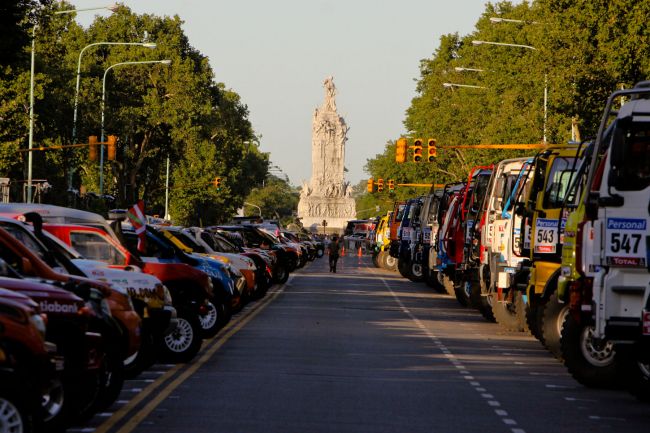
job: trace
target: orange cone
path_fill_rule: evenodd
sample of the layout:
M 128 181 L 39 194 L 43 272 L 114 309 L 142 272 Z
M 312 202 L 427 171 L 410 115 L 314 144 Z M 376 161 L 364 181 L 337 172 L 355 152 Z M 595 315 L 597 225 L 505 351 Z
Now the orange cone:
M 357 255 L 358 257 L 362 257 L 363 255 L 362 249 L 363 248 L 359 247 Z
M 343 246 L 341 250 L 341 256 L 345 256 L 345 247 Z

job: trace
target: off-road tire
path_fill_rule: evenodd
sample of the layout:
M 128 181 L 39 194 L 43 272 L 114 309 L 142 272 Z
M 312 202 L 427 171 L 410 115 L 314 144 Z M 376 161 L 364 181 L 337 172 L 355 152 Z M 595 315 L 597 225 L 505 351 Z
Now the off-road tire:
M 525 303 L 521 292 L 517 291 L 514 295 L 514 299 L 510 301 L 497 301 L 493 299 L 493 313 L 497 323 L 507 330 L 512 331 L 524 332 L 528 331 L 528 327 L 526 321 Z
M 544 305 L 542 309 L 541 327 L 542 343 L 558 360 L 562 360 L 561 340 L 563 323 L 569 311 L 568 304 L 558 302 L 557 293 L 553 293 Z
M 398 260 L 387 253 L 384 254 L 384 259 L 383 266 L 384 268 L 390 271 L 395 271 L 397 270 Z
M 455 296 L 454 283 L 452 279 L 447 275 L 439 271 L 438 276 L 441 281 L 441 283 L 445 290 L 445 293 L 452 296 Z
M 411 278 L 410 277 L 410 262 L 400 258 L 397 263 L 397 269 L 401 276 L 407 279 Z
M 619 387 L 622 379 L 616 355 L 610 341 L 603 345 L 593 345 L 590 337 L 592 326 L 584 326 L 576 322 L 570 313 L 563 322 L 561 341 L 561 347 L 564 363 L 575 380 L 588 387 L 597 388 L 612 388 Z
M 408 279 L 414 282 L 423 282 L 424 280 L 424 270 L 423 265 L 418 263 L 412 262 L 410 262 Z
M 427 285 L 435 290 L 440 293 L 446 293 L 445 287 L 441 283 L 438 278 L 439 271 L 430 269 L 427 273 L 427 277 L 425 281 Z
M 454 294 L 457 300 L 462 306 L 467 307 L 470 305 L 470 301 L 472 286 L 472 282 L 468 280 L 461 280 L 459 283 L 454 285 Z

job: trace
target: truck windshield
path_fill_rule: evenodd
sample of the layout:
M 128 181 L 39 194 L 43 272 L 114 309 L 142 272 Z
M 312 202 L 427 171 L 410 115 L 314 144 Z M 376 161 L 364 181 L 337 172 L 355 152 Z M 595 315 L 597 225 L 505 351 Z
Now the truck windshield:
M 560 208 L 563 204 L 571 181 L 574 175 L 575 163 L 575 158 L 571 157 L 555 157 L 549 173 L 544 195 L 544 208 Z
M 613 138 L 612 147 L 612 169 L 615 174 L 612 178 L 610 184 L 619 190 L 628 191 L 638 191 L 647 188 L 650 184 L 650 123 L 644 122 L 638 122 L 634 123 L 628 122 L 619 126 Z

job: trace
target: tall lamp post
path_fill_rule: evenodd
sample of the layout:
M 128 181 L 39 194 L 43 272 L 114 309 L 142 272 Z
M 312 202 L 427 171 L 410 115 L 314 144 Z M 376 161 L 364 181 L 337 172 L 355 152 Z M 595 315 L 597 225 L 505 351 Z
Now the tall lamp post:
M 30 89 L 29 102 L 30 106 L 29 119 L 28 158 L 27 200 L 28 204 L 32 202 L 32 175 L 33 157 L 32 153 L 33 145 L 34 119 L 34 88 L 35 54 L 35 42 L 36 30 L 39 24 L 35 23 L 32 30 L 31 58 L 30 73 Z M 57 15 L 70 14 L 83 11 L 108 10 L 115 12 L 120 5 L 114 4 L 109 6 L 86 8 L 63 10 L 54 12 L 53 15 Z
M 106 90 L 106 78 L 109 71 L 118 66 L 130 65 L 153 64 L 162 64 L 167 65 L 171 64 L 171 60 L 167 59 L 163 60 L 141 61 L 135 61 L 119 62 L 108 67 L 105 71 L 103 77 L 101 109 L 101 129 L 100 152 L 100 195 L 103 194 L 103 171 L 104 149 L 105 134 L 104 127 L 104 122 L 105 118 L 104 114 Z
M 102 45 L 117 45 L 136 46 L 140 46 L 152 49 L 157 47 L 157 43 L 141 42 L 97 42 L 86 45 L 80 52 L 78 58 L 78 65 L 77 70 L 74 103 L 72 135 L 72 143 L 75 144 L 77 138 L 76 127 L 77 123 L 78 101 L 80 86 L 80 73 L 82 57 L 86 50 L 92 47 Z M 74 169 L 71 166 L 69 177 L 68 187 L 71 188 Z
M 78 99 L 80 87 L 80 73 L 82 57 L 86 50 L 92 47 L 102 45 L 113 45 L 136 46 L 140 46 L 152 49 L 157 47 L 157 43 L 141 42 L 96 42 L 86 45 L 80 52 L 78 58 L 78 64 L 76 78 L 76 82 L 74 102 L 73 122 L 72 133 L 72 142 L 76 144 L 76 129 L 78 105 Z
M 477 46 L 480 45 L 491 45 L 509 47 L 526 49 L 530 50 L 537 51 L 537 48 L 529 45 L 517 44 L 505 43 L 488 41 L 478 40 L 473 40 L 472 44 Z M 547 114 L 548 92 L 547 75 L 545 72 L 544 81 L 544 85 L 543 118 L 544 118 L 543 125 L 543 143 L 547 143 Z M 516 21 L 514 20 L 507 20 L 510 21 Z M 497 20 L 492 22 L 498 22 Z

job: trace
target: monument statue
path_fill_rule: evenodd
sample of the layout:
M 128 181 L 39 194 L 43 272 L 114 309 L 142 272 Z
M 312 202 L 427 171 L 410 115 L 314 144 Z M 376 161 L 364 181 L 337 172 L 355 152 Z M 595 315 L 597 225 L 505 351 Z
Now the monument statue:
M 335 99 L 336 91 L 332 75 L 324 80 L 325 97 L 322 106 L 315 109 L 312 120 L 312 176 L 310 182 L 303 182 L 298 211 L 298 216 L 302 218 L 303 226 L 315 229 L 322 226 L 322 222 L 326 221 L 328 227 L 341 229 L 345 227 L 347 221 L 356 217 L 355 202 L 351 195 L 351 188 L 344 178 L 344 168 L 345 146 L 349 129 L 343 118 L 338 115 Z

